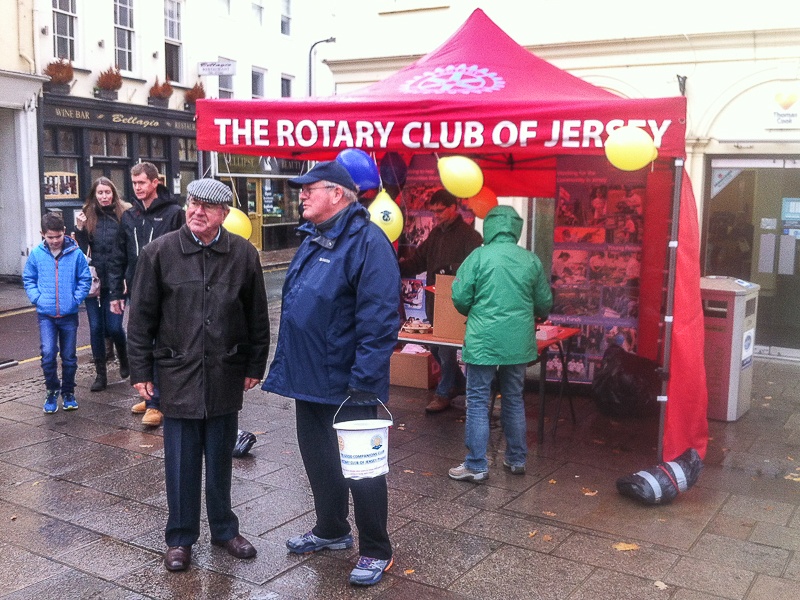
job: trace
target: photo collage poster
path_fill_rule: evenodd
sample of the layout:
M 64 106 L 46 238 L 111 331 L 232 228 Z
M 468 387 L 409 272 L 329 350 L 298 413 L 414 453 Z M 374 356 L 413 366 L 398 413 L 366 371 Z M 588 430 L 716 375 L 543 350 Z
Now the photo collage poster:
M 406 180 L 401 192 L 395 200 L 403 212 L 405 220 L 403 232 L 398 240 L 398 254 L 400 259 L 408 255 L 427 238 L 434 225 L 434 216 L 427 206 L 432 194 L 443 187 L 439 175 L 436 156 L 429 154 L 413 155 L 409 165 Z M 415 278 L 402 278 L 402 295 L 406 318 L 417 318 L 421 320 L 427 320 L 425 307 L 426 299 L 425 289 L 426 283 L 424 271 Z M 461 215 L 468 224 L 474 224 L 474 214 L 462 204 Z
M 573 157 L 559 157 L 557 165 L 554 240 L 551 277 L 554 301 L 550 316 L 553 323 L 581 329 L 581 333 L 571 340 L 571 352 L 567 366 L 569 381 L 577 383 L 590 383 L 608 345 L 615 344 L 630 352 L 636 353 L 639 306 L 639 286 L 642 254 L 643 210 L 647 174 L 646 170 L 627 172 L 616 169 L 603 157 Z M 562 365 L 557 353 L 553 353 L 546 365 L 548 380 L 557 381 L 562 377 Z

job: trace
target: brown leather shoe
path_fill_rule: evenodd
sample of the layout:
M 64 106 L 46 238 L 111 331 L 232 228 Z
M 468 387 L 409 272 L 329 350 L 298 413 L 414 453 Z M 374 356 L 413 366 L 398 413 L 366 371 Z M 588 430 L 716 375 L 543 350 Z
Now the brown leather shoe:
M 426 407 L 425 410 L 430 413 L 440 412 L 450 407 L 450 398 L 436 394 L 435 394 L 430 402 Z
M 132 406 L 131 411 L 134 414 L 144 414 L 146 411 L 146 402 L 142 401 Z
M 191 561 L 191 546 L 176 546 L 174 547 L 169 547 L 166 552 L 164 558 L 164 563 L 167 570 L 172 571 L 182 571 L 188 569 Z
M 240 534 L 235 537 L 225 541 L 211 539 L 213 545 L 225 548 L 230 555 L 236 558 L 243 559 L 247 559 L 255 557 L 257 552 L 256 548 Z
M 148 408 L 145 413 L 142 419 L 142 424 L 146 426 L 153 427 L 157 427 L 162 424 L 163 415 L 158 409 Z

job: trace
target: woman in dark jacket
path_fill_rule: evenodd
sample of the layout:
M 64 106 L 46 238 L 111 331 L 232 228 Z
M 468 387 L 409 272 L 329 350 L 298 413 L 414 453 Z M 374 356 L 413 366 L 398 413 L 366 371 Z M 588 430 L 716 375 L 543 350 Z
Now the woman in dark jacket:
M 120 366 L 120 376 L 125 379 L 129 374 L 125 332 L 123 326 L 123 314 L 116 314 L 110 311 L 110 293 L 108 273 L 109 261 L 119 233 L 119 224 L 122 213 L 131 206 L 120 199 L 117 189 L 111 180 L 105 177 L 101 177 L 95 180 L 82 209 L 76 216 L 76 240 L 85 253 L 90 256 L 90 264 L 95 267 L 101 283 L 101 289 L 99 297 L 87 297 L 85 303 L 90 329 L 90 340 L 97 376 L 90 389 L 94 392 L 104 390 L 107 384 L 106 355 L 105 337 L 111 338 L 116 348 Z

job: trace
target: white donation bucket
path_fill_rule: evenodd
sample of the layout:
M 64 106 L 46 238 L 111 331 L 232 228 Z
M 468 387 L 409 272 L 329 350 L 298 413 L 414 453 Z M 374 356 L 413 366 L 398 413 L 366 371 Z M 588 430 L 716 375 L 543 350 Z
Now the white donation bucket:
M 334 416 L 333 427 L 337 432 L 341 466 L 344 477 L 357 480 L 379 476 L 388 473 L 388 428 L 394 423 L 391 414 L 381 401 L 381 404 L 389 415 L 391 419 L 367 419 L 341 422 L 337 423 L 335 419 L 339 411 Z

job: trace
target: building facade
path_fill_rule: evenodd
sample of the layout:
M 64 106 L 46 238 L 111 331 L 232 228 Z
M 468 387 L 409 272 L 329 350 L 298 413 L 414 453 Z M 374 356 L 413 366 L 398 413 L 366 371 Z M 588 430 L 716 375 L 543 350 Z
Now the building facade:
M 241 177 L 218 167 L 237 161 L 196 151 L 193 99 L 201 85 L 206 97 L 242 99 L 305 95 L 309 79 L 309 49 L 323 25 L 312 2 L 300 0 L 18 0 L 0 23 L 0 150 L 5 158 L 0 167 L 0 276 L 18 278 L 30 249 L 40 241 L 39 224 L 42 211 L 61 210 L 69 230 L 95 178 L 102 175 L 112 178 L 124 198 L 132 198 L 128 170 L 140 160 L 158 165 L 162 180 L 174 195 L 184 197 L 188 182 L 200 176 L 216 176 L 233 184 L 238 207 L 248 213 L 256 228 L 252 240 L 257 246 L 276 247 L 297 242 L 286 232 L 297 223 L 297 199 L 284 194 L 284 180 L 292 175 L 292 165 L 279 165 Z M 260 164 L 272 167 L 268 156 Z
M 511 37 L 545 60 L 602 88 L 627 98 L 687 96 L 687 170 L 693 183 L 702 233 L 701 267 L 704 275 L 727 275 L 760 284 L 757 352 L 785 358 L 800 358 L 800 325 L 794 317 L 800 309 L 800 132 L 800 14 L 781 1 L 767 0 L 740 10 L 718 0 L 700 3 L 681 0 L 649 9 L 628 0 L 614 0 L 602 3 L 576 0 L 565 6 L 548 2 L 399 0 L 340 0 L 332 33 L 345 42 L 336 44 L 327 63 L 332 72 L 331 87 L 340 94 L 379 80 L 427 53 L 451 35 L 475 8 L 481 8 Z M 357 19 L 360 33 L 357 41 L 343 34 Z

